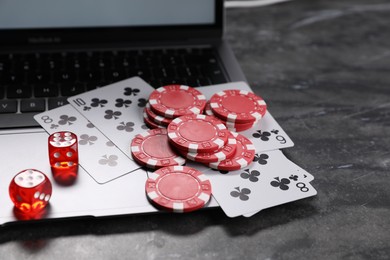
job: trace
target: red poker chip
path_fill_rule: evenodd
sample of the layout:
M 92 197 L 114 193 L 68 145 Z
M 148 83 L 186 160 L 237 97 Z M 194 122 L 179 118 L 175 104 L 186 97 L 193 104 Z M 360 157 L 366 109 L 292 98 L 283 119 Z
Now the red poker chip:
M 182 85 L 167 85 L 159 88 L 153 91 L 149 97 L 149 101 L 150 105 L 152 111 L 161 116 L 168 118 L 175 118 L 183 115 L 198 114 L 202 113 L 206 103 L 206 97 L 199 91 L 194 88 L 188 86 Z
M 182 155 L 191 160 L 194 161 L 202 163 L 206 163 L 217 162 L 230 158 L 234 155 L 236 149 L 237 143 L 236 139 L 232 133 L 229 133 L 228 140 L 226 144 L 220 149 L 214 152 L 210 153 L 188 153 L 184 152 Z
M 208 101 L 205 106 L 204 110 L 204 114 L 207 115 L 211 116 L 215 116 L 213 112 L 212 111 L 210 104 L 210 102 Z
M 165 129 L 159 128 L 149 130 L 135 136 L 131 143 L 131 153 L 135 161 L 139 163 L 143 166 L 150 168 L 155 169 L 167 166 L 179 165 L 183 165 L 185 163 L 185 159 L 175 153 L 171 148 L 168 141 L 167 130 Z
M 145 111 L 143 114 L 143 117 L 145 125 L 151 129 L 161 128 L 165 128 L 164 126 L 160 125 L 159 125 L 148 118 L 147 114 L 146 113 Z
M 215 162 L 208 164 L 210 168 L 227 171 L 239 170 L 249 165 L 253 160 L 256 152 L 253 143 L 249 139 L 242 135 L 237 133 L 231 132 L 235 137 L 237 141 L 237 147 L 234 155 L 230 158 L 219 162 Z
M 162 116 L 160 116 L 155 113 L 151 110 L 150 105 L 151 104 L 147 103 L 145 108 L 144 110 L 147 115 L 149 119 L 158 125 L 161 125 L 166 127 L 172 120 L 171 118 L 166 118 Z
M 206 153 L 218 150 L 226 144 L 228 138 L 229 132 L 221 121 L 214 117 L 205 115 L 190 115 L 186 116 L 182 116 L 175 119 L 167 126 L 169 139 L 174 146 L 181 150 L 194 153 Z
M 253 124 L 253 125 L 241 128 L 236 128 L 228 127 L 228 130 L 235 132 L 242 132 L 250 129 L 255 125 L 257 124 Z
M 146 182 L 145 188 L 147 196 L 155 205 L 166 210 L 179 213 L 184 212 L 188 212 L 200 209 L 210 200 L 212 190 L 210 181 L 208 179 L 203 173 L 193 168 L 185 166 L 170 166 L 159 169 L 152 173 L 149 173 L 149 177 Z
M 228 130 L 235 132 L 239 132 L 247 130 L 255 126 L 259 121 L 257 119 L 256 121 L 249 123 L 245 124 L 241 124 L 229 122 L 224 122 Z
M 264 100 L 260 97 L 251 92 L 243 90 L 227 90 L 216 93 L 212 96 L 210 100 L 210 106 L 214 114 L 218 117 L 223 119 L 224 121 L 238 123 L 248 123 L 253 122 L 262 118 L 266 112 L 267 106 Z
M 254 122 L 246 123 L 229 122 L 222 119 L 223 118 L 218 118 L 218 116 L 214 114 L 212 110 L 209 102 L 207 102 L 204 110 L 204 114 L 206 115 L 213 116 L 219 119 L 224 123 L 228 130 L 235 132 L 239 132 L 247 130 L 253 127 L 257 124 L 259 120 L 255 120 Z

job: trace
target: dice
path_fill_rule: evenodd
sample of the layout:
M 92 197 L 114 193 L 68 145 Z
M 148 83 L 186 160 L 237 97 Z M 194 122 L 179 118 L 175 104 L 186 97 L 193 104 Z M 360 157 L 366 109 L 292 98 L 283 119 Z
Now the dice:
M 9 195 L 14 204 L 16 209 L 24 213 L 36 213 L 42 211 L 48 204 L 52 194 L 52 186 L 50 181 L 46 175 L 40 171 L 33 169 L 27 169 L 22 171 L 15 175 L 11 182 L 9 186 Z
M 53 176 L 55 180 L 65 184 L 73 182 L 77 176 L 79 163 L 78 160 L 78 143 L 77 136 L 73 133 L 65 131 L 53 133 L 49 136 L 48 141 L 49 160 L 52 171 Z

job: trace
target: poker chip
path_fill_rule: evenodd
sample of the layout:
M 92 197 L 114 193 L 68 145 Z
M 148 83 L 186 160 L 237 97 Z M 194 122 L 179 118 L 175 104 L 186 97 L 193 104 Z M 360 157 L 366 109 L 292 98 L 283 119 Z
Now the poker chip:
M 147 103 L 145 108 L 144 109 L 144 110 L 147 115 L 149 119 L 158 125 L 164 126 L 166 127 L 172 120 L 172 119 L 161 116 L 160 116 L 156 114 L 151 110 L 150 105 L 151 104 Z
M 150 94 L 149 99 L 150 106 L 152 111 L 161 116 L 168 118 L 175 118 L 183 115 L 196 114 L 200 114 L 202 113 L 206 103 L 206 97 L 202 93 L 195 89 L 191 87 L 183 85 L 167 85 L 159 88 L 155 90 Z
M 250 123 L 261 119 L 264 115 L 266 111 L 267 107 L 265 101 L 260 97 L 251 92 L 243 90 L 227 90 L 216 93 L 212 96 L 210 100 L 210 106 L 213 113 L 219 118 L 223 119 L 224 121 L 236 123 Z
M 206 153 L 218 150 L 224 146 L 227 141 L 229 133 L 224 124 L 219 120 L 214 117 L 205 115 L 190 115 L 179 117 L 173 120 L 167 127 L 169 140 L 170 140 L 171 144 L 178 148 L 178 149 L 193 153 Z
M 147 114 L 146 113 L 145 111 L 143 114 L 143 117 L 145 125 L 151 129 L 162 128 L 166 128 L 163 126 L 159 125 L 148 118 Z
M 242 128 L 231 128 L 233 127 L 226 128 L 229 130 L 235 132 L 242 132 L 252 128 L 255 124 L 256 126 L 256 123 L 252 124 L 249 126 Z
M 162 128 L 160 129 L 152 129 L 144 132 L 135 136 L 131 143 L 131 153 L 135 161 L 144 166 L 150 168 L 155 169 L 167 166 L 177 165 L 181 165 L 185 163 L 185 159 L 175 153 L 171 148 L 168 141 L 167 130 Z
M 221 120 L 225 125 L 229 131 L 238 132 L 244 131 L 249 129 L 255 126 L 259 121 L 260 120 L 256 120 L 253 122 L 245 123 L 229 122 L 217 117 L 213 112 L 210 105 L 210 102 L 207 102 L 204 110 L 204 114 L 211 116 L 213 116 Z
M 249 165 L 253 160 L 256 152 L 253 143 L 249 139 L 242 135 L 237 133 L 231 132 L 235 137 L 237 141 L 237 145 L 235 153 L 231 158 L 219 162 L 215 162 L 208 164 L 209 167 L 214 169 L 228 171 L 238 170 L 243 168 Z
M 224 160 L 233 156 L 235 152 L 237 143 L 236 139 L 232 133 L 229 133 L 228 140 L 226 144 L 220 149 L 214 152 L 208 153 L 183 153 L 183 156 L 193 161 L 204 163 L 218 162 Z
M 247 130 L 255 126 L 259 121 L 260 120 L 256 120 L 256 121 L 250 123 L 244 124 L 235 123 L 229 122 L 224 122 L 228 130 L 235 132 L 239 132 Z
M 152 173 L 149 173 L 149 177 L 146 182 L 145 189 L 148 198 L 157 206 L 166 210 L 179 213 L 193 211 L 202 208 L 210 199 L 212 190 L 210 181 L 208 179 L 203 173 L 193 168 L 185 166 L 171 166 L 167 167 L 164 167 Z
M 208 101 L 205 106 L 204 111 L 204 113 L 205 115 L 214 116 L 214 112 L 213 114 L 210 104 L 210 102 Z

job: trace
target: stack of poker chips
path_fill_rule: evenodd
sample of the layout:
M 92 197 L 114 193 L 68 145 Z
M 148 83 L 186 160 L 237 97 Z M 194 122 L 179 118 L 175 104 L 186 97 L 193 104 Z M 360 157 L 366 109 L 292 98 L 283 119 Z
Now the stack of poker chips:
M 250 140 L 237 132 L 249 129 L 260 120 L 266 111 L 266 105 L 263 99 L 248 91 L 234 90 L 221 91 L 212 96 L 209 103 L 202 93 L 191 87 L 180 85 L 168 85 L 157 89 L 150 94 L 149 101 L 144 110 L 144 122 L 151 130 L 138 134 L 131 142 L 131 152 L 134 160 L 141 165 L 157 171 L 149 172 L 149 177 L 146 183 L 146 193 L 150 201 L 158 207 L 172 212 L 186 212 L 195 210 L 204 206 L 210 198 L 211 192 L 211 186 L 206 176 L 194 168 L 183 166 L 187 159 L 204 164 L 211 168 L 224 171 L 239 170 L 249 165 L 253 160 L 256 152 L 254 146 Z M 200 186 L 204 189 L 189 195 L 190 191 L 196 190 L 187 185 Z
M 172 120 L 183 115 L 198 114 L 203 113 L 206 103 L 206 97 L 199 91 L 191 87 L 183 85 L 169 85 L 158 88 L 149 95 L 149 101 L 145 107 L 143 116 L 145 124 L 150 128 L 166 128 Z
M 186 158 L 206 165 L 215 169 L 229 171 L 238 170 L 247 166 L 252 162 L 255 154 L 255 149 L 251 141 L 244 136 L 234 132 L 229 131 L 223 123 L 218 119 L 212 116 L 202 115 L 190 115 L 180 117 L 175 119 L 169 124 L 167 129 L 169 142 L 172 146 L 176 148 L 176 152 Z
M 260 97 L 251 92 L 240 90 L 226 90 L 214 94 L 206 105 L 205 114 L 219 118 L 226 125 L 228 129 L 235 132 L 239 132 L 247 130 L 253 127 L 265 114 L 267 107 L 265 101 Z
M 228 171 L 238 170 L 247 166 L 253 161 L 256 152 L 254 146 L 250 140 L 241 134 L 229 131 L 221 121 L 212 116 L 202 115 L 188 115 L 176 118 L 169 124 L 167 129 L 161 128 L 152 129 L 136 135 L 131 144 L 131 152 L 134 159 L 138 164 L 151 169 L 158 169 L 169 166 L 179 166 L 185 164 L 186 160 L 184 158 L 200 163 L 204 164 L 211 168 L 219 170 Z
M 257 124 L 264 115 L 267 109 L 267 105 L 263 99 L 251 92 L 243 90 L 227 90 L 219 92 L 213 95 L 208 102 L 204 95 L 199 91 L 191 87 L 182 85 L 169 85 L 156 89 L 150 96 L 149 101 L 145 107 L 143 115 L 145 124 L 150 128 L 165 128 L 176 118 L 184 115 L 203 114 L 218 118 L 230 131 L 239 132 L 247 130 Z
M 249 139 L 237 132 L 249 129 L 261 119 L 266 111 L 266 104 L 262 98 L 249 91 L 239 90 L 227 90 L 215 93 L 208 102 L 201 92 L 194 88 L 182 85 L 167 85 L 159 88 L 152 92 L 144 111 L 145 124 L 153 129 L 145 133 L 137 135 L 132 142 L 131 150 L 134 160 L 143 166 L 154 169 L 168 166 L 183 165 L 187 159 L 204 164 L 214 169 L 227 171 L 238 170 L 245 167 L 251 163 L 255 152 L 255 148 Z

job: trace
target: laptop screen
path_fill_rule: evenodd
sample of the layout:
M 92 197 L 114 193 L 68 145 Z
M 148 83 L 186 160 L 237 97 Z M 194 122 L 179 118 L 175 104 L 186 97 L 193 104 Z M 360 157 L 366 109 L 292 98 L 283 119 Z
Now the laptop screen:
M 207 0 L 101 0 L 6 0 L 0 0 L 0 30 L 15 29 L 44 29 L 67 28 L 115 27 L 152 26 L 205 25 L 215 23 L 215 1 Z
M 25 45 L 46 45 L 79 44 L 89 45 L 94 44 L 131 44 L 135 45 L 151 43 L 158 41 L 171 42 L 194 40 L 220 39 L 223 34 L 223 0 L 79 0 L 0 0 L 0 46 L 10 48 L 19 47 L 24 48 Z

